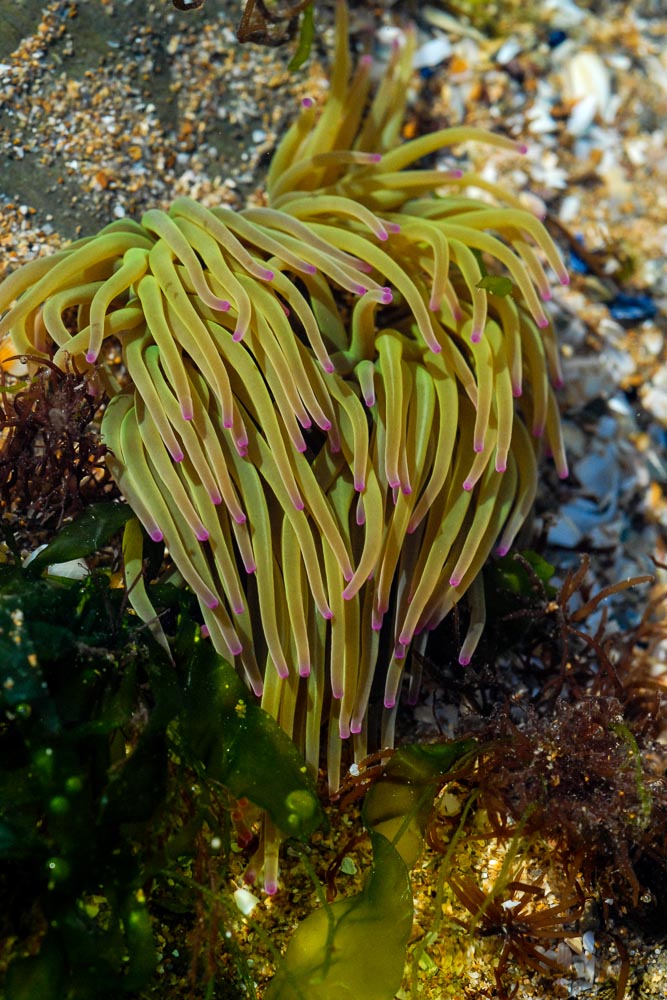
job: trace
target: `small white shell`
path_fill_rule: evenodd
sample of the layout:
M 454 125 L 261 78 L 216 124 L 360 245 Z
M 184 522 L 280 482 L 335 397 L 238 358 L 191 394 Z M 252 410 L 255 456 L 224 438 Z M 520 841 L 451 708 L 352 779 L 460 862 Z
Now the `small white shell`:
M 567 125 L 568 130 L 571 134 L 580 135 L 588 128 L 597 114 L 604 118 L 609 113 L 612 90 L 611 77 L 608 69 L 600 57 L 592 50 L 582 49 L 567 60 L 563 68 L 563 95 L 565 99 L 576 103 Z
M 594 932 L 589 930 L 583 934 L 582 939 L 583 946 L 585 953 L 592 954 L 595 952 L 595 937 Z
M 441 64 L 443 61 L 451 56 L 453 50 L 452 45 L 448 38 L 441 36 L 432 39 L 420 46 L 414 54 L 413 63 L 413 68 L 418 69 L 434 67 Z
M 584 134 L 594 120 L 598 110 L 595 95 L 590 94 L 586 96 L 578 99 L 567 121 L 567 130 L 571 135 L 580 136 Z
M 545 0 L 544 5 L 544 12 L 549 14 L 549 23 L 552 28 L 557 28 L 568 29 L 581 23 L 586 16 L 586 12 L 581 9 L 573 0 Z
M 515 36 L 509 36 L 502 44 L 496 54 L 495 59 L 498 64 L 504 66 L 508 64 L 521 52 L 523 47 L 520 41 Z
M 248 916 L 256 907 L 259 903 L 259 899 L 255 895 L 245 888 L 238 888 L 233 892 L 233 897 L 237 907 L 244 916 Z

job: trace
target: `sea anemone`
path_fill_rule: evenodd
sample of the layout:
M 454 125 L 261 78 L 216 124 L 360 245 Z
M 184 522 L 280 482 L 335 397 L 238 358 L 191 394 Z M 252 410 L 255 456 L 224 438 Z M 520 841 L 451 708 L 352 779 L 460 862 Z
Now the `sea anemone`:
M 561 381 L 554 335 L 542 303 L 551 296 L 543 259 L 563 284 L 568 280 L 556 249 L 539 221 L 502 188 L 461 172 L 412 167 L 426 156 L 469 139 L 521 152 L 523 146 L 501 135 L 459 126 L 401 143 L 400 133 L 411 66 L 411 44 L 396 52 L 372 100 L 367 56 L 351 71 L 345 7 L 339 2 L 333 77 L 322 108 L 307 100 L 276 151 L 268 176 L 266 205 L 237 212 L 179 198 L 168 212 L 149 210 L 138 223 L 123 219 L 13 273 L 0 288 L 1 333 L 10 336 L 14 351 L 89 374 L 91 388 L 109 398 L 101 427 L 113 476 L 151 539 L 163 539 L 175 566 L 200 601 L 203 629 L 219 652 L 233 659 L 262 704 L 302 746 L 309 764 L 318 766 L 321 722 L 328 718 L 328 771 L 331 790 L 338 786 L 342 741 L 351 736 L 358 759 L 367 753 L 366 713 L 380 649 L 390 649 L 382 664 L 385 713 L 383 744 L 391 743 L 395 708 L 411 646 L 423 649 L 430 632 L 467 593 L 471 623 L 459 659 L 469 662 L 484 624 L 484 597 L 479 572 L 493 550 L 507 552 L 531 508 L 537 485 L 537 453 L 544 439 L 562 477 L 567 470 L 552 385 Z M 470 186 L 487 191 L 480 199 L 467 196 Z M 410 693 L 415 698 L 419 678 L 413 668 Z M 110 361 L 120 342 L 122 367 Z

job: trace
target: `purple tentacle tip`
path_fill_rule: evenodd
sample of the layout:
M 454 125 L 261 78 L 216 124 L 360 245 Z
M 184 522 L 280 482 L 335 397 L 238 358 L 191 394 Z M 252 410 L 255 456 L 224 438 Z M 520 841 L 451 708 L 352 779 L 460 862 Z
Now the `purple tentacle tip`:
M 97 353 L 92 351 L 88 351 L 85 356 L 86 362 L 90 363 L 92 364 L 96 362 L 97 358 Z
M 186 421 L 191 421 L 194 415 L 191 401 L 189 404 L 181 404 L 181 410 L 182 418 Z
M 181 451 L 171 452 L 171 456 L 174 462 L 179 463 L 184 460 L 184 453 Z
M 305 664 L 300 664 L 299 669 L 299 676 L 305 678 L 309 677 L 311 672 L 311 667 L 310 663 L 303 663 Z
M 396 702 L 396 698 L 392 695 L 393 696 L 386 696 L 384 699 L 384 707 L 387 709 L 391 709 L 395 706 Z
M 459 577 L 453 576 L 449 578 L 449 583 L 451 587 L 456 588 L 461 585 L 461 578 Z
M 507 467 L 506 462 L 496 462 L 495 468 L 497 473 L 503 473 L 506 471 Z
M 210 538 L 209 533 L 202 525 L 196 532 L 196 536 L 199 542 L 204 542 Z
M 204 624 L 203 623 L 200 627 L 200 633 L 203 638 L 208 638 L 210 634 L 208 627 Z
M 150 538 L 155 542 L 161 542 L 163 539 L 163 533 L 157 528 L 149 532 Z
M 501 558 L 507 555 L 509 550 L 509 546 L 505 545 L 499 545 L 496 549 L 496 555 Z
M 381 300 L 382 304 L 390 304 L 393 300 L 393 294 L 390 288 L 385 285 L 381 290 Z
M 527 154 L 529 150 L 529 146 L 525 143 L 519 141 L 516 145 L 516 151 L 522 155 Z
M 314 106 L 314 102 L 312 98 L 308 97 L 304 97 L 301 102 L 302 108 L 306 109 L 310 108 Z
M 459 665 L 464 666 L 468 666 L 471 661 L 471 657 L 466 655 L 461 654 L 458 659 Z
M 266 881 L 264 886 L 266 894 L 269 896 L 275 895 L 277 891 L 277 883 L 273 881 Z
M 350 730 L 351 734 L 355 735 L 361 732 L 363 727 L 361 721 L 356 719 L 352 719 L 350 723 Z
M 213 594 L 204 600 L 205 605 L 211 610 L 216 609 L 219 605 L 219 601 Z
M 364 295 L 368 291 L 367 287 L 359 284 L 353 285 L 352 291 L 356 294 L 360 296 Z
M 465 480 L 463 484 L 462 483 L 462 487 L 466 492 L 470 492 L 473 488 L 474 484 L 469 480 Z

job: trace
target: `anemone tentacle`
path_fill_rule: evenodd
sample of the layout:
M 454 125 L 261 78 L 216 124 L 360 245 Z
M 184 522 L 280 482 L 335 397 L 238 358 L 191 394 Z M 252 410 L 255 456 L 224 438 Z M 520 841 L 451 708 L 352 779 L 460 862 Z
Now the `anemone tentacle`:
M 337 789 L 343 741 L 351 737 L 358 758 L 368 747 L 368 710 L 375 671 L 384 673 L 384 736 L 389 740 L 412 646 L 424 650 L 429 634 L 467 593 L 470 613 L 459 661 L 470 662 L 485 624 L 482 566 L 495 550 L 505 554 L 528 516 L 536 494 L 539 452 L 548 447 L 561 477 L 567 469 L 554 390 L 562 381 L 555 334 L 549 320 L 550 271 L 564 284 L 568 276 L 545 228 L 512 193 L 473 174 L 414 166 L 422 156 L 473 141 L 522 152 L 515 139 L 463 126 L 399 142 L 414 41 L 396 50 L 370 104 L 369 57 L 352 73 L 347 47 L 345 7 L 339 2 L 335 63 L 329 95 L 321 109 L 308 100 L 277 149 L 267 178 L 267 204 L 235 212 L 179 198 L 168 211 L 149 210 L 139 223 L 123 219 L 53 255 L 27 264 L 0 284 L 0 334 L 11 339 L 15 351 L 83 372 L 109 397 L 101 426 L 112 474 L 150 537 L 164 540 L 174 566 L 199 599 L 203 629 L 220 653 L 234 659 L 256 696 L 303 748 L 310 766 L 318 767 L 321 721 L 328 719 L 329 788 Z M 269 881 L 276 878 L 276 833 L 267 829 Z M 510 293 L 494 293 L 485 275 L 509 277 Z M 136 538 L 128 536 L 128 556 L 133 574 L 138 564 Z M 413 666 L 408 698 L 417 698 L 420 671 Z M 138 613 L 149 616 L 147 597 L 138 591 Z M 120 344 L 123 367 L 113 360 Z

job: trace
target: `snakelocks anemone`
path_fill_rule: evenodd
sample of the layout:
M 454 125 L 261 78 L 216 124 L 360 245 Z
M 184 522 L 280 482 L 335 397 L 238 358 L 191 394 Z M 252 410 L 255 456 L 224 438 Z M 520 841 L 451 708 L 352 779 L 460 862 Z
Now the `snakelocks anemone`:
M 465 665 L 473 653 L 486 617 L 479 571 L 491 553 L 508 551 L 537 493 L 537 455 L 544 441 L 562 477 L 567 472 L 553 387 L 561 381 L 554 334 L 542 303 L 551 296 L 545 266 L 567 283 L 560 257 L 542 225 L 513 195 L 475 175 L 413 167 L 428 154 L 471 140 L 522 152 L 521 145 L 499 134 L 458 126 L 402 143 L 401 129 L 411 69 L 411 43 L 396 51 L 372 100 L 369 57 L 350 67 L 345 6 L 339 4 L 333 77 L 322 107 L 307 100 L 276 151 L 268 174 L 266 205 L 237 212 L 179 198 L 168 211 L 149 210 L 138 223 L 123 219 L 15 272 L 0 287 L 1 330 L 18 354 L 44 357 L 84 373 L 108 400 L 102 423 L 110 468 L 123 494 L 151 538 L 164 541 L 173 564 L 200 602 L 203 632 L 234 663 L 263 705 L 300 744 L 310 765 L 318 767 L 321 724 L 327 722 L 329 787 L 338 787 L 342 741 L 351 737 L 357 759 L 367 754 L 366 712 L 374 675 L 381 671 L 384 685 L 384 745 L 391 744 L 396 701 L 405 674 L 414 698 L 420 680 L 408 657 L 466 594 L 471 621 L 458 658 Z M 265 865 L 266 886 L 276 884 L 276 846 L 269 836 Z M 154 613 L 138 586 L 130 595 L 143 618 Z M 126 534 L 128 564 L 138 565 L 132 532 Z M 112 363 L 120 343 L 123 366 Z

